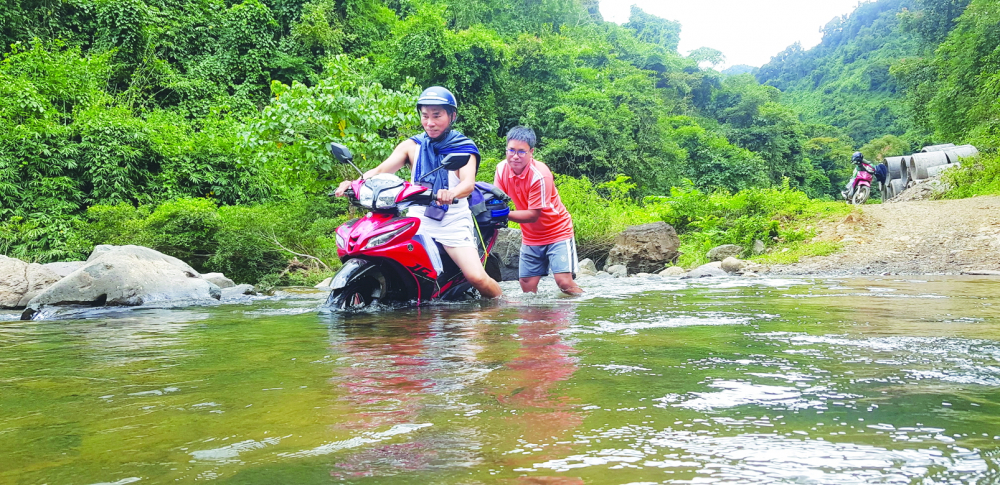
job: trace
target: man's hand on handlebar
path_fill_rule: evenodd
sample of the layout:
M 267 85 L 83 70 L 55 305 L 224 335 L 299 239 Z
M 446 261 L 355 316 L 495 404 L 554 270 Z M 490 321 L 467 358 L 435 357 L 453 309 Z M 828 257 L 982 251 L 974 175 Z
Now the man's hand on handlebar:
M 350 188 L 353 181 L 349 180 L 344 180 L 346 181 L 341 182 L 335 192 L 334 195 L 338 197 L 342 197 L 345 196 L 346 191 Z
M 448 189 L 440 189 L 437 194 L 436 201 L 442 205 L 446 205 L 458 203 L 458 199 L 455 197 L 456 193 Z

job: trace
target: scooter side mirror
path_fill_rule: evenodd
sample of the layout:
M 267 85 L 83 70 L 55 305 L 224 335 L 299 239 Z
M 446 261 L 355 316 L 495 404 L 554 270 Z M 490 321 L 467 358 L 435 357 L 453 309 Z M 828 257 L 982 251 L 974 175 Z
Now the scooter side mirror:
M 463 168 L 471 159 L 471 154 L 461 154 L 453 153 L 445 156 L 442 160 L 442 166 L 449 171 L 453 171 Z
M 353 162 L 353 156 L 351 152 L 345 145 L 333 142 L 328 145 L 328 149 L 333 157 L 341 163 L 347 164 Z

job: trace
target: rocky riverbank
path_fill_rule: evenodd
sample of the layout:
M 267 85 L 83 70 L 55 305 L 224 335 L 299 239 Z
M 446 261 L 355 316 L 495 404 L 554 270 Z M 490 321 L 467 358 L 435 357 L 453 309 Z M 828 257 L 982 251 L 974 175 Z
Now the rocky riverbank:
M 886 204 L 862 206 L 843 220 L 829 222 L 817 228 L 817 240 L 836 241 L 843 245 L 842 250 L 830 256 L 806 258 L 795 264 L 772 266 L 767 272 L 778 274 L 860 274 L 868 275 L 887 274 L 915 275 L 932 274 L 1000 274 L 1000 196 L 983 196 L 957 200 L 912 200 Z

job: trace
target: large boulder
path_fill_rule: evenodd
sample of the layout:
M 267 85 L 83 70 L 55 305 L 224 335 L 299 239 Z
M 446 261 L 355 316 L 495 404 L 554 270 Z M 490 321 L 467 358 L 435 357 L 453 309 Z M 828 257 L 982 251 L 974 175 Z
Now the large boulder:
M 60 276 L 61 277 L 67 276 L 87 263 L 84 261 L 69 261 L 67 262 L 58 262 L 43 264 L 42 266 Z
M 732 244 L 728 244 L 724 245 L 718 246 L 710 250 L 707 254 L 708 261 L 722 261 L 729 257 L 733 257 L 737 258 L 743 253 L 743 247 Z
M 157 302 L 174 302 L 192 304 L 213 302 L 221 297 L 221 289 L 216 285 L 201 278 L 197 271 L 178 259 L 148 248 L 128 245 L 124 246 L 98 246 L 90 256 L 84 266 L 46 289 L 30 300 L 22 316 L 23 321 L 34 318 L 39 311 L 46 307 L 68 305 L 111 306 L 133 306 Z
M 678 250 L 680 243 L 679 239 L 673 227 L 663 222 L 658 222 L 636 226 L 630 226 L 615 238 L 615 243 L 608 256 L 606 266 L 622 265 L 627 267 L 630 272 L 639 273 L 654 273 L 664 268 L 665 264 L 675 262 L 679 254 Z
M 519 265 L 520 249 L 522 242 L 522 235 L 520 229 L 502 228 L 498 232 L 498 237 L 490 254 L 490 258 L 497 258 L 501 277 L 501 281 L 517 281 L 519 278 Z
M 26 307 L 30 300 L 49 286 L 60 280 L 61 276 L 39 264 L 24 262 L 18 259 L 0 255 L 0 308 L 7 309 L 18 309 Z

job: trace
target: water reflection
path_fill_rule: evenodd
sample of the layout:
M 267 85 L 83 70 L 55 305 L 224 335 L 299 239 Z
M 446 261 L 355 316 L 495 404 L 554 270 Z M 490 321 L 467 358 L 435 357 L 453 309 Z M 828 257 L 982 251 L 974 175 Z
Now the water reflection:
M 494 467 L 512 469 L 528 463 L 517 449 L 509 450 L 512 439 L 521 448 L 547 452 L 539 456 L 558 456 L 568 449 L 565 444 L 555 445 L 549 442 L 570 438 L 586 416 L 579 403 L 559 392 L 559 386 L 571 378 L 577 369 L 576 351 L 563 333 L 576 323 L 575 304 L 570 303 L 552 306 L 533 304 L 513 306 L 499 305 L 460 313 L 449 307 L 422 309 L 399 314 L 390 322 L 371 315 L 350 316 L 331 325 L 331 350 L 337 356 L 331 383 L 338 393 L 338 412 L 348 416 L 330 432 L 352 436 L 286 456 L 304 457 L 338 453 L 330 475 L 340 480 L 475 467 L 505 451 L 503 460 Z
M 494 384 L 490 390 L 504 413 L 502 422 L 505 430 L 516 438 L 516 448 L 505 451 L 502 466 L 517 469 L 537 460 L 560 456 L 572 448 L 573 435 L 582 423 L 587 413 L 578 401 L 560 392 L 559 386 L 570 379 L 578 369 L 577 350 L 564 337 L 565 331 L 577 324 L 575 306 L 572 302 L 551 307 L 531 306 L 518 308 L 516 333 L 519 346 L 514 352 L 515 357 L 495 372 L 491 379 Z M 547 480 L 536 476 L 532 480 Z

